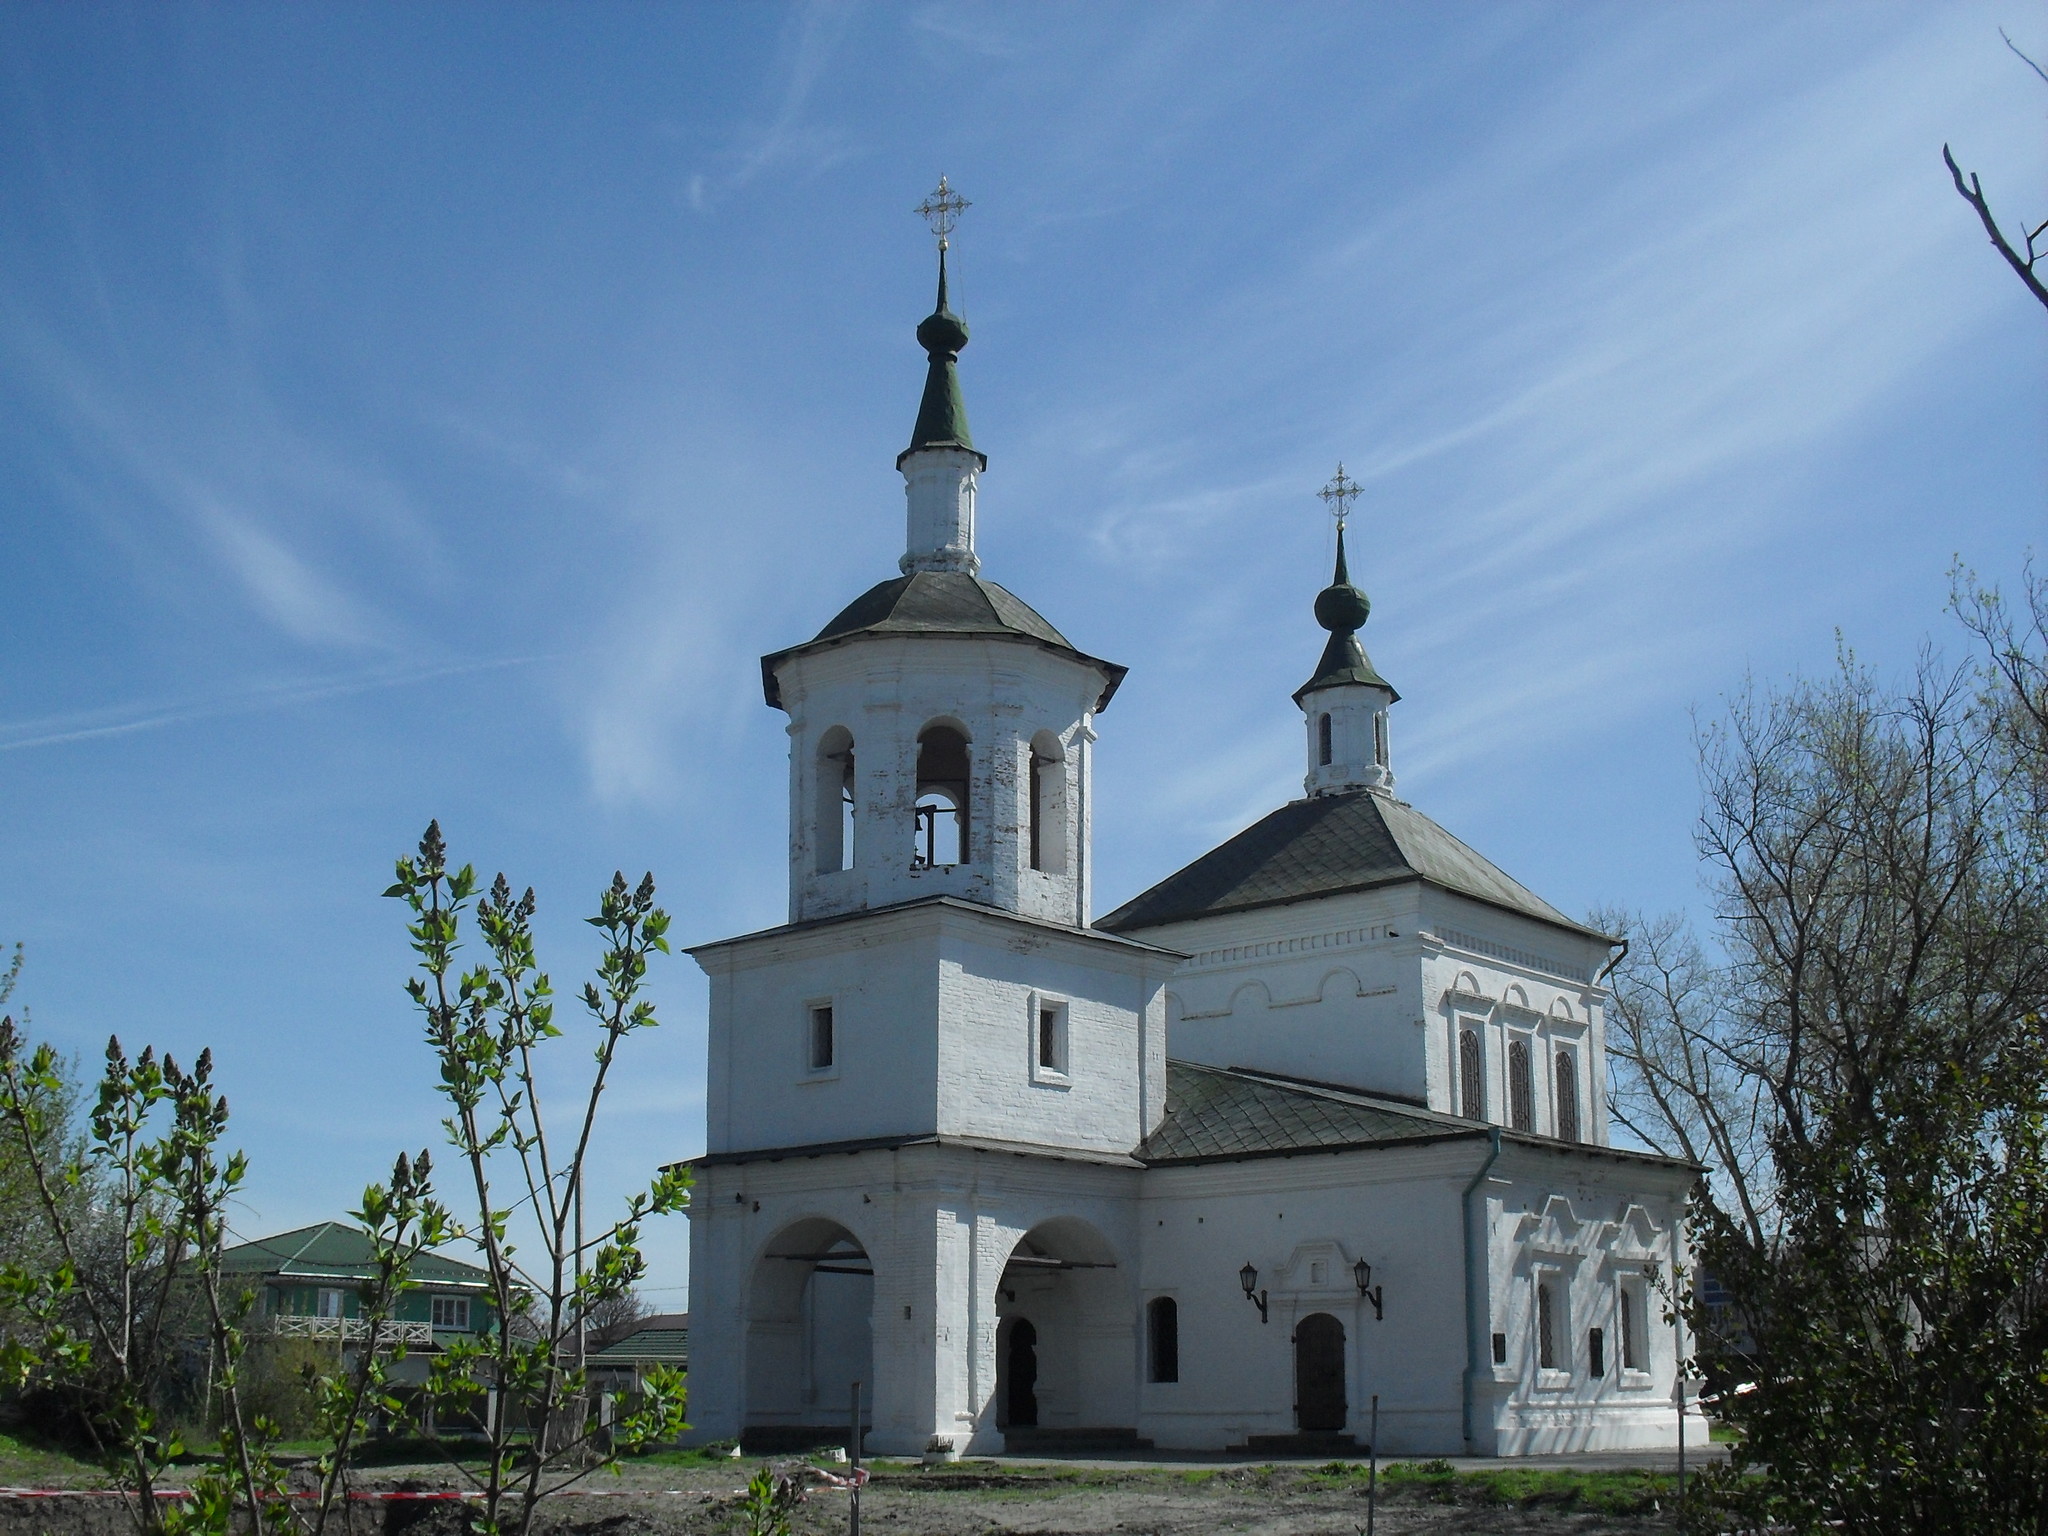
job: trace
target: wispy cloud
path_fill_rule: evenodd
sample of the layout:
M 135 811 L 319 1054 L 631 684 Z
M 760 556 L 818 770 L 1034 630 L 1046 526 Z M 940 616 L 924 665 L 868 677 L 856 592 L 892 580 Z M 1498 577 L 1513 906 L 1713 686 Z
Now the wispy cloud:
M 810 104 L 857 10 L 851 0 L 806 0 L 791 15 L 775 65 L 776 83 L 770 91 L 773 105 L 766 119 L 745 126 L 710 168 L 692 173 L 685 187 L 691 207 L 706 211 L 725 195 L 743 189 L 768 171 L 789 168 L 813 175 L 843 161 L 853 152 L 849 133 L 841 127 L 815 123 L 809 119 Z
M 359 674 L 342 677 L 262 684 L 208 697 L 153 703 L 128 704 L 29 721 L 0 722 L 0 754 L 131 735 L 215 719 L 290 708 L 323 701 L 412 686 L 447 678 L 529 665 L 555 658 L 544 656 L 524 656 Z

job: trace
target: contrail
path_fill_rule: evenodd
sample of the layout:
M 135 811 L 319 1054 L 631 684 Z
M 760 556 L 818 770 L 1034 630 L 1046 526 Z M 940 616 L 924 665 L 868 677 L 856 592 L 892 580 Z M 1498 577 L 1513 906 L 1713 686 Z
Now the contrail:
M 520 666 L 554 658 L 547 656 L 527 656 L 466 663 L 395 673 L 388 672 L 339 680 L 267 686 L 208 701 L 148 707 L 122 718 L 5 739 L 10 731 L 34 730 L 57 722 L 40 722 L 10 727 L 0 724 L 0 753 L 127 735 L 187 723 L 399 687 L 450 677 Z M 107 710 L 93 713 L 103 717 Z

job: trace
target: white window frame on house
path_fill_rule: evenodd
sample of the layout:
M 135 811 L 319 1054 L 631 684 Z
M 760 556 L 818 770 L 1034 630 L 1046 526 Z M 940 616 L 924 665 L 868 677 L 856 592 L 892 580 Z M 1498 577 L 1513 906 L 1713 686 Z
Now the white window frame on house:
M 809 1082 L 829 1081 L 838 1077 L 843 1056 L 841 1020 L 834 995 L 806 999 L 802 1006 L 800 1020 L 799 1060 L 802 1067 L 802 1080 Z M 826 1061 L 819 1063 L 818 1015 L 821 1011 L 829 1016 L 826 1026 L 828 1031 Z
M 315 1299 L 315 1317 L 338 1319 L 345 1315 L 344 1290 L 333 1287 L 322 1287 L 317 1289 Z
M 1030 1000 L 1027 1027 L 1031 1082 L 1036 1085 L 1063 1088 L 1072 1083 L 1070 1000 L 1060 995 L 1034 990 L 1029 995 Z
M 433 1328 L 466 1331 L 470 1325 L 470 1298 L 463 1296 L 434 1295 L 430 1299 L 430 1321 Z

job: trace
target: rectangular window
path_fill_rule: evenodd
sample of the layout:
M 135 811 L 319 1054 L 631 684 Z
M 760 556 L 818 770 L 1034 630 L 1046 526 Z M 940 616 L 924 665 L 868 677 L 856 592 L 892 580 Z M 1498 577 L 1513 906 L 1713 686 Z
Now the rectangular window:
M 1040 1002 L 1037 1012 L 1037 1064 L 1041 1070 L 1064 1073 L 1067 1066 L 1066 1009 L 1057 1003 Z
M 469 1325 L 469 1297 L 433 1296 L 431 1300 L 431 1325 L 436 1328 L 466 1330 Z
M 1589 1374 L 1594 1378 L 1602 1378 L 1606 1375 L 1605 1362 L 1605 1337 L 1602 1328 L 1589 1328 L 1588 1340 L 1589 1346 Z
M 1476 1030 L 1466 1029 L 1460 1032 L 1459 1040 L 1460 1114 L 1467 1119 L 1480 1120 L 1485 1118 L 1482 1079 L 1482 1056 L 1479 1036 Z
M 322 1288 L 317 1293 L 317 1316 L 324 1318 L 339 1318 L 343 1316 L 343 1293 L 340 1289 Z
M 1553 1285 L 1545 1281 L 1537 1286 L 1537 1307 L 1538 1363 L 1540 1368 L 1546 1370 L 1559 1370 L 1555 1345 L 1557 1334 Z
M 836 1049 L 834 1007 L 828 1004 L 810 1006 L 807 1049 L 807 1067 L 814 1072 L 827 1071 L 836 1065 Z
M 1618 1291 L 1618 1315 L 1621 1349 L 1621 1365 L 1628 1370 L 1644 1370 L 1638 1299 L 1632 1287 L 1623 1284 Z
M 1507 1364 L 1508 1348 L 1507 1334 L 1503 1331 L 1497 1331 L 1491 1334 L 1493 1363 L 1498 1367 Z
M 1533 1131 L 1533 1094 L 1532 1090 L 1530 1048 L 1527 1040 L 1517 1039 L 1510 1042 L 1508 1049 L 1509 1087 L 1511 1123 L 1513 1129 L 1524 1132 Z
M 1559 1050 L 1555 1057 L 1556 1134 L 1560 1140 L 1575 1142 L 1580 1140 L 1578 1084 L 1574 1056 L 1570 1051 Z
M 1374 724 L 1375 764 L 1383 768 L 1388 765 L 1389 758 L 1388 735 L 1388 721 L 1385 712 L 1376 712 L 1373 718 Z

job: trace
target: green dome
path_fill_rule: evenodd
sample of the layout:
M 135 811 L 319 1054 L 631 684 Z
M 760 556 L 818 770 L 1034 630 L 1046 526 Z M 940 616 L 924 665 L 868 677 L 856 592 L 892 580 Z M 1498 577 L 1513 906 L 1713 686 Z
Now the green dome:
M 922 321 L 917 327 L 916 337 L 920 345 L 930 354 L 957 354 L 969 341 L 969 333 L 965 322 L 947 308 L 941 307 Z
M 1347 582 L 1322 589 L 1315 601 L 1314 614 L 1320 626 L 1333 633 L 1355 631 L 1364 625 L 1370 614 L 1370 602 L 1363 591 Z

